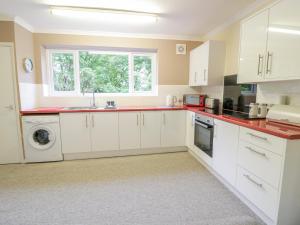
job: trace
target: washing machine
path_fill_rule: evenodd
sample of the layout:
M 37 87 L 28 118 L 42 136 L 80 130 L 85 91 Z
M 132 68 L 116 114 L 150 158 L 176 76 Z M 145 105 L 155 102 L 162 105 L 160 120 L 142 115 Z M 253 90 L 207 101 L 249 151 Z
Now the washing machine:
M 23 134 L 24 150 L 25 158 L 25 162 L 38 162 L 59 161 L 63 160 L 63 157 L 61 149 L 60 124 L 58 115 L 39 115 L 35 116 L 22 116 Z

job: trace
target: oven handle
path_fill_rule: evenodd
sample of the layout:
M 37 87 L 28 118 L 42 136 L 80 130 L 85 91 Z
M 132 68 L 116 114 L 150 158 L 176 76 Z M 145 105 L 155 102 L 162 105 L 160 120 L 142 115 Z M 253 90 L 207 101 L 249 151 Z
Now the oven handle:
M 205 124 L 196 120 L 195 119 L 195 124 L 202 126 L 202 127 L 207 129 L 212 128 L 212 126 Z

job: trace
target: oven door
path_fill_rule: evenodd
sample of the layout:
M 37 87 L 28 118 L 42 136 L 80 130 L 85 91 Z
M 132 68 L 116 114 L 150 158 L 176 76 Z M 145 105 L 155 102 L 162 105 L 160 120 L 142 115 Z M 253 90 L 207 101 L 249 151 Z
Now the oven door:
M 213 157 L 213 129 L 214 129 L 212 125 L 207 124 L 200 121 L 195 120 L 195 130 L 194 143 L 197 147 L 208 155 L 208 156 Z

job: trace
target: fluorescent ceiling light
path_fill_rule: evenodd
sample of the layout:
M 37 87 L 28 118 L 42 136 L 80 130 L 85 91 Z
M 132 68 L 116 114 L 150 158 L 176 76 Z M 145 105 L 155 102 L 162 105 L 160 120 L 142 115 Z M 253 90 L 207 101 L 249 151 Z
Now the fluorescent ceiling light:
M 62 16 L 66 17 L 75 18 L 86 20 L 98 21 L 118 23 L 142 24 L 149 23 L 153 23 L 157 22 L 158 15 L 154 14 L 141 12 L 129 11 L 118 10 L 108 9 L 88 8 L 74 7 L 61 7 L 55 6 L 57 7 L 51 7 L 51 13 L 54 15 Z
M 294 29 L 283 28 L 277 27 L 270 27 L 267 29 L 271 32 L 282 33 L 289 34 L 300 35 L 300 30 Z

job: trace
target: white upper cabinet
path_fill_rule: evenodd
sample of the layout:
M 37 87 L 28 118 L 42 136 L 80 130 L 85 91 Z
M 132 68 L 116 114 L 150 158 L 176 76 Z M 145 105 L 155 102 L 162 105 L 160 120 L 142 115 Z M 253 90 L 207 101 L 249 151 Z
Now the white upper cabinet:
M 103 113 L 99 112 L 101 113 L 90 113 L 91 125 L 91 135 L 92 151 L 105 151 L 118 150 L 119 148 L 119 142 L 118 137 L 119 139 L 118 118 L 118 113 L 116 112 L 107 112 Z
M 164 147 L 168 147 L 185 146 L 186 122 L 186 111 L 182 110 L 174 111 L 163 111 L 162 114 L 162 118 L 161 139 L 161 146 Z
M 214 119 L 215 124 L 214 129 L 213 152 L 213 166 L 216 171 L 228 182 L 234 186 L 236 179 L 236 174 L 238 150 L 238 146 L 239 126 L 229 123 Z
M 90 140 L 90 124 L 89 113 L 61 113 L 60 116 L 61 135 L 62 143 L 62 152 L 65 153 L 76 153 L 89 152 L 91 151 Z
M 162 115 L 160 111 L 144 111 L 146 112 L 141 112 L 141 148 L 159 148 L 161 145 L 161 115 Z
M 120 112 L 119 115 L 119 142 L 120 148 L 121 150 L 130 149 L 139 149 L 140 147 L 140 112 Z
M 300 72 L 298 52 L 300 51 L 300 16 L 299 12 L 300 6 L 300 1 L 296 0 L 282 0 L 250 18 L 243 21 L 241 25 L 240 55 L 238 81 L 240 83 L 268 81 L 278 81 L 285 80 L 300 79 Z
M 266 10 L 255 16 L 248 19 L 241 24 L 241 31 L 240 52 L 239 67 L 238 82 L 243 83 L 264 81 L 264 66 L 266 50 L 267 36 L 268 12 L 268 10 Z
M 190 53 L 190 60 L 189 83 L 190 86 L 206 86 L 210 85 L 221 84 L 223 79 L 224 71 L 225 50 L 225 46 L 223 42 L 215 41 L 208 41 L 194 49 Z
M 268 67 L 266 73 L 266 79 L 271 80 L 277 80 L 300 79 L 300 68 L 299 64 L 300 62 L 299 58 L 300 46 L 300 0 L 284 0 L 279 2 L 270 8 L 269 17 L 269 22 L 268 47 L 267 45 L 268 53 Z

